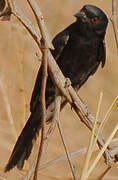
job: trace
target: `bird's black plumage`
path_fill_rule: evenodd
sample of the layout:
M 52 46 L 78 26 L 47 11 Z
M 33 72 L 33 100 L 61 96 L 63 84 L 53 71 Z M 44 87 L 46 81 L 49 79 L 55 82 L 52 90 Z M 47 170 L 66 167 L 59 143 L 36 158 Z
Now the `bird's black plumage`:
M 103 68 L 105 64 L 106 55 L 104 43 L 104 39 L 108 22 L 107 17 L 103 11 L 97 7 L 92 5 L 85 5 L 76 15 L 75 13 L 76 21 L 64 30 L 57 35 L 52 42 L 55 48 L 54 50 L 50 50 L 57 63 L 65 76 L 66 77 L 70 78 L 73 87 L 79 89 L 86 81 L 89 77 L 95 73 L 100 63 Z M 37 134 L 41 128 L 40 101 L 40 95 L 41 87 L 40 87 L 42 79 L 42 66 L 38 73 L 34 89 L 32 95 L 30 106 L 31 115 L 28 120 L 17 141 L 8 163 L 4 171 L 8 171 L 17 165 L 18 169 L 22 169 L 25 160 L 27 160 L 31 152 L 33 144 L 33 139 L 35 139 Z M 49 72 L 46 89 L 46 104 L 47 108 L 54 101 L 55 95 L 55 87 L 53 82 L 50 76 L 50 72 Z

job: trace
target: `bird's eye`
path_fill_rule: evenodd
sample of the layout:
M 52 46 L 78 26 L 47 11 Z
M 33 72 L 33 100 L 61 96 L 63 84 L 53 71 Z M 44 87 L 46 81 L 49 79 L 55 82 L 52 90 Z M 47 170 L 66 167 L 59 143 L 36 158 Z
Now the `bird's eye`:
M 99 22 L 99 18 L 97 17 L 93 17 L 95 18 L 91 18 L 91 22 L 94 23 L 98 23 Z

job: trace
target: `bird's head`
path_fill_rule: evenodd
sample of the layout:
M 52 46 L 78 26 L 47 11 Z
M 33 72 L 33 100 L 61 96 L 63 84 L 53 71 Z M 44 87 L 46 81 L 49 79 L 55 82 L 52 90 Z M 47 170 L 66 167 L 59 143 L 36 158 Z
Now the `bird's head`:
M 79 12 L 74 15 L 77 19 L 77 23 L 81 26 L 78 26 L 81 28 L 79 28 L 82 33 L 86 36 L 86 35 L 89 36 L 95 34 L 96 36 L 96 33 L 99 37 L 104 38 L 108 22 L 108 19 L 104 12 L 99 8 L 95 6 L 91 5 L 85 5 Z

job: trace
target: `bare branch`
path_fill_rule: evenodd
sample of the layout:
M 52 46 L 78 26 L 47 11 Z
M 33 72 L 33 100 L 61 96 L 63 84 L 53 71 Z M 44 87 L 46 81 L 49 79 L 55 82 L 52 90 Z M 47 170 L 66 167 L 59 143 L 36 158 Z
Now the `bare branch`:
M 104 172 L 103 172 L 97 180 L 102 180 L 107 173 L 108 173 L 111 168 L 110 166 L 106 168 Z
M 112 23 L 115 36 L 115 37 L 117 48 L 118 50 L 118 29 L 116 19 L 116 0 L 112 0 L 112 12 L 111 21 Z
M 54 48 L 50 40 L 49 35 L 47 32 L 46 26 L 45 25 L 43 16 L 39 8 L 34 0 L 27 0 L 34 14 L 37 21 L 37 23 L 41 33 L 41 35 L 45 40 L 46 38 L 46 41 L 47 45 L 46 43 L 47 48 L 49 48 L 54 49 Z
M 72 165 L 70 154 L 66 143 L 65 140 L 63 132 L 60 121 L 59 117 L 61 102 L 61 96 L 57 88 L 56 92 L 55 105 L 55 116 L 57 124 L 59 131 L 62 141 L 66 154 L 68 160 L 71 170 L 74 180 L 77 180 L 76 174 L 73 164 Z
M 14 16 L 18 19 L 27 30 L 32 37 L 35 41 L 37 44 L 37 45 L 41 47 L 41 34 L 37 27 L 33 25 L 31 21 L 30 21 L 19 7 L 17 3 L 16 2 L 16 1 L 7 0 L 10 8 L 11 8 L 11 11 Z
M 41 136 L 41 140 L 38 154 L 37 161 L 35 169 L 34 176 L 33 180 L 37 180 L 38 169 L 41 158 L 42 152 L 43 152 L 43 148 L 45 137 L 45 130 L 46 114 L 46 109 L 45 94 L 46 89 L 47 75 L 47 49 L 44 41 L 44 47 L 45 45 L 43 52 L 43 59 L 42 63 L 43 69 L 43 74 L 41 88 L 41 102 L 42 110 L 41 115 L 42 113 L 41 119 L 42 117 L 41 121 L 42 123 Z

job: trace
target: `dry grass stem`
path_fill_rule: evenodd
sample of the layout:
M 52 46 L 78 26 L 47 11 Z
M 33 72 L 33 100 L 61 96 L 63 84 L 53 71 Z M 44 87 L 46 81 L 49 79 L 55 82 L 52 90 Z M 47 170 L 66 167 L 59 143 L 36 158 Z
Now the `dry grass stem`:
M 104 152 L 105 151 L 111 140 L 110 140 L 112 136 L 112 139 L 115 134 L 112 134 L 113 133 L 112 131 L 111 135 L 108 139 L 103 147 L 96 158 L 91 166 L 88 171 L 87 176 L 85 179 L 87 179 L 89 175 L 92 171 L 93 169 L 91 168 L 94 168 L 98 162 Z M 117 96 L 110 107 L 105 115 L 105 117 L 104 117 L 102 122 L 101 123 L 99 128 L 98 129 L 97 134 L 95 138 L 95 142 L 96 141 L 98 136 L 99 136 L 99 132 L 102 130 L 104 123 L 105 125 L 106 118 L 107 120 L 109 116 L 113 110 L 113 109 L 115 106 L 118 100 L 118 96 Z M 117 132 L 117 124 L 116 127 L 114 130 L 115 133 L 115 129 Z M 108 143 L 106 147 L 106 144 L 108 141 L 109 143 Z
M 39 166 L 39 170 L 41 170 L 49 167 L 58 163 L 59 162 L 67 159 L 67 156 L 64 155 L 64 156 L 59 157 L 44 164 L 40 165 Z M 28 180 L 33 172 L 36 164 L 36 159 L 35 159 L 30 167 L 28 172 L 26 174 L 22 179 L 23 180 Z M 80 149 L 76 151 L 72 152 L 70 152 L 70 156 L 72 157 L 76 156 L 80 156 L 87 153 L 87 148 L 82 148 L 84 149 Z M 109 145 L 111 149 L 113 148 L 115 147 L 113 146 L 118 147 L 118 138 L 114 138 L 110 143 L 110 145 Z M 95 146 L 94 151 L 98 151 L 99 150 L 98 146 Z M 111 155 L 112 157 L 112 154 Z
M 11 107 L 9 102 L 8 95 L 6 91 L 6 89 L 3 82 L 2 77 L 0 80 L 0 89 L 3 96 L 2 95 L 4 102 L 6 111 L 7 117 L 8 115 L 8 120 L 9 120 L 11 127 L 12 125 L 13 133 L 16 140 L 18 136 L 14 125 L 14 122 L 11 110 Z
M 110 115 L 113 110 L 113 109 L 117 103 L 118 99 L 118 95 L 114 100 L 110 107 L 109 108 L 106 114 L 105 115 L 105 116 L 102 121 L 98 129 L 97 133 L 96 138 L 98 138 L 99 133 L 102 131 L 106 122 L 106 119 L 107 121 Z
M 63 160 L 66 160 L 68 158 L 66 156 L 62 156 L 60 157 L 55 159 L 46 163 L 47 164 L 43 164 L 39 166 L 39 169 L 43 169 L 53 165 Z M 77 156 L 81 156 L 82 154 L 86 154 L 87 152 L 87 148 L 82 148 L 84 149 L 80 149 L 76 151 L 72 152 L 70 152 L 70 156 L 72 157 Z M 117 147 L 118 145 L 118 138 L 114 138 L 110 143 L 109 147 L 110 146 L 112 148 L 114 148 L 114 146 Z M 98 146 L 95 146 L 93 151 L 98 151 L 99 150 Z
M 103 154 L 105 151 L 107 147 L 110 143 L 112 139 L 118 130 L 118 124 L 117 124 L 111 134 L 107 140 L 99 153 L 93 163 L 89 169 L 87 173 L 87 177 L 88 177 L 95 167 Z
M 83 171 L 81 176 L 81 180 L 86 180 L 87 178 L 86 177 L 89 165 L 93 150 L 94 147 L 96 142 L 94 139 L 95 139 L 95 134 L 97 122 L 100 110 L 102 100 L 103 96 L 103 93 L 100 93 L 100 96 L 98 104 L 96 116 L 92 131 L 90 142 L 87 150 L 86 160 L 85 161 Z

